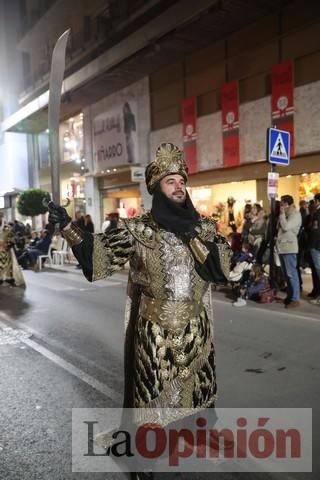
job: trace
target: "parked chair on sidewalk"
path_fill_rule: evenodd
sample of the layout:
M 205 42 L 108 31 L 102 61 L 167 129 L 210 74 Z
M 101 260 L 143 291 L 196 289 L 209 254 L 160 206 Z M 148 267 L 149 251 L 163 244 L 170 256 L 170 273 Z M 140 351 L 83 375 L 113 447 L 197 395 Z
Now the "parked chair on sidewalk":
M 46 260 L 48 259 L 50 264 L 50 267 L 52 267 L 52 250 L 53 246 L 52 243 L 51 243 L 48 250 L 48 252 L 49 253 L 38 256 L 37 261 L 38 270 L 41 271 L 41 270 L 44 265 Z
M 62 245 L 60 250 L 57 250 L 53 252 L 54 263 L 58 265 L 60 264 L 63 265 L 64 263 L 64 259 L 65 257 L 68 258 L 70 253 L 68 244 L 66 240 L 64 238 L 62 241 Z

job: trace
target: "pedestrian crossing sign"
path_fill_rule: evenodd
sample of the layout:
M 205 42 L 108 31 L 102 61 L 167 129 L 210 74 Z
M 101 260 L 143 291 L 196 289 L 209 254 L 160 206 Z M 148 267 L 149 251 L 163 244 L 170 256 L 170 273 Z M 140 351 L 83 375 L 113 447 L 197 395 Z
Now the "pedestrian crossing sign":
M 283 165 L 288 166 L 290 162 L 290 133 L 287 131 L 280 130 L 276 128 L 269 128 L 267 131 L 267 160 L 269 163 Z

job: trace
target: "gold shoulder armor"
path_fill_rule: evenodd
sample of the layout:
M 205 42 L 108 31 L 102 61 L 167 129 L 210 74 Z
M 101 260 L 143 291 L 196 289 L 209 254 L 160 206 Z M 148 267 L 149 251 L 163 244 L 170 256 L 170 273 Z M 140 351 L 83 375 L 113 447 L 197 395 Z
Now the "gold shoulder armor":
M 140 243 L 149 248 L 155 248 L 155 244 L 156 236 L 157 226 L 153 220 L 150 211 L 142 215 L 127 219 L 122 219 L 126 227 L 132 236 Z
M 199 234 L 199 238 L 203 241 L 211 241 L 211 242 L 215 241 L 215 237 L 217 236 L 217 232 L 216 223 L 213 219 L 209 218 L 210 217 L 201 216 L 200 222 L 200 226 L 195 229 L 200 228 Z

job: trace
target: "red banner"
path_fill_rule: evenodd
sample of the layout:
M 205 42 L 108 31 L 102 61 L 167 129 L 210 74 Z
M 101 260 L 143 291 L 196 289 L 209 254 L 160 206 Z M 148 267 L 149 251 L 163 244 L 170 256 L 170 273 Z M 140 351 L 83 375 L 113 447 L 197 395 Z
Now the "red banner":
M 232 167 L 240 165 L 240 153 L 239 130 L 239 97 L 238 82 L 234 81 L 223 85 L 221 92 L 222 114 L 223 149 L 223 161 L 224 167 Z
M 293 67 L 293 61 L 287 61 L 287 62 L 273 66 L 272 69 L 272 95 L 271 99 L 272 113 L 272 125 L 276 126 L 280 129 L 290 132 L 291 135 L 290 140 L 290 156 L 294 157 L 294 90 Z
M 183 143 L 185 160 L 187 164 L 189 175 L 198 172 L 197 153 L 197 128 L 196 121 L 197 117 L 196 102 L 196 97 L 190 97 L 184 99 L 182 105 L 183 136 Z

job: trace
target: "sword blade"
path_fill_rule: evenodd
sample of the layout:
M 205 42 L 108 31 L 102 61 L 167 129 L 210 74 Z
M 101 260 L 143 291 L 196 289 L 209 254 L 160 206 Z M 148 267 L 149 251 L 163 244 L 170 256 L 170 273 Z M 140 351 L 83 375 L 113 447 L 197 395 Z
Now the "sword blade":
M 68 29 L 58 39 L 54 48 L 52 56 L 49 89 L 48 121 L 49 135 L 49 143 L 51 166 L 51 174 L 52 196 L 55 203 L 60 204 L 60 160 L 59 137 L 60 104 L 61 100 L 61 92 L 65 66 L 65 55 L 68 38 L 70 33 L 70 29 Z

